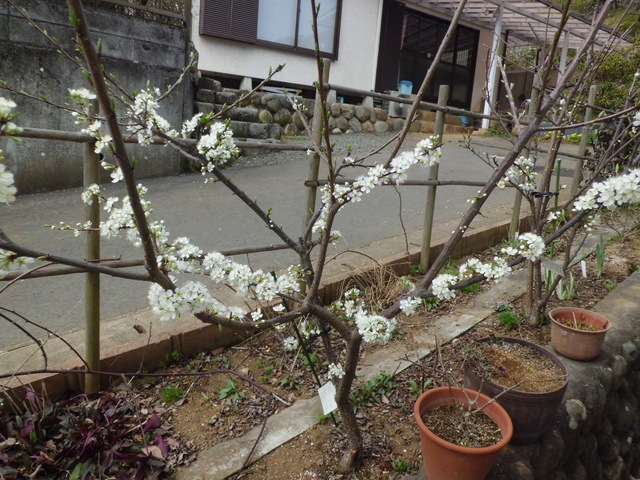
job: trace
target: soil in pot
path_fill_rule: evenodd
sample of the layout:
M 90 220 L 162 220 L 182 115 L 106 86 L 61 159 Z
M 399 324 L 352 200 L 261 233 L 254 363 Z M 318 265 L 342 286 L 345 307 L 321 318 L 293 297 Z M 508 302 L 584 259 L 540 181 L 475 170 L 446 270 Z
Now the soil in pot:
M 454 403 L 447 405 L 442 405 L 423 414 L 422 419 L 427 428 L 439 437 L 451 443 L 461 446 L 475 448 L 488 447 L 497 443 L 502 439 L 499 427 L 489 416 L 482 411 L 470 411 L 469 407 L 460 403 Z
M 472 345 L 472 350 L 464 369 L 465 385 L 470 388 L 478 390 L 491 397 L 497 397 L 497 401 L 507 410 L 514 424 L 514 435 L 512 441 L 516 443 L 525 443 L 534 441 L 542 435 L 553 419 L 567 387 L 566 369 L 557 357 L 538 345 L 521 339 L 503 337 L 483 338 Z
M 548 315 L 551 321 L 551 344 L 555 351 L 568 358 L 583 361 L 590 360 L 598 356 L 601 350 L 606 333 L 611 326 L 611 322 L 605 317 L 595 312 L 574 307 L 559 307 L 550 311 Z
M 449 480 L 454 478 L 462 480 L 480 480 L 484 479 L 496 460 L 499 453 L 510 441 L 513 431 L 513 426 L 508 414 L 497 402 L 491 402 L 490 398 L 471 390 L 454 387 L 440 387 L 426 391 L 414 403 L 414 417 L 419 427 L 425 472 L 430 480 Z M 485 416 L 490 417 L 490 428 L 496 430 L 500 438 L 498 442 L 484 447 L 474 447 L 462 446 L 444 439 L 434 432 L 425 424 L 425 420 L 431 423 L 437 418 L 447 413 L 447 409 L 441 407 L 454 404 L 453 417 L 445 421 L 448 425 L 460 423 L 460 414 L 467 416 L 467 421 L 475 423 L 476 418 L 468 418 L 472 416 L 481 419 Z M 475 402 L 470 408 L 469 401 Z M 470 413 L 479 409 L 478 413 Z M 461 406 L 463 411 L 458 410 Z

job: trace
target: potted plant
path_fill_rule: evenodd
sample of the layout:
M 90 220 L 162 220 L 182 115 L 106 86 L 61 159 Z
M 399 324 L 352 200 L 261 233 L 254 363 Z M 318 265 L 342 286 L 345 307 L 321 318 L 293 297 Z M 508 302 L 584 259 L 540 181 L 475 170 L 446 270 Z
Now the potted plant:
M 465 386 L 476 390 L 495 399 L 508 412 L 513 422 L 514 428 L 513 443 L 525 443 L 535 441 L 543 434 L 554 418 L 568 384 L 566 368 L 558 358 L 543 347 L 522 339 L 506 337 L 485 337 L 472 344 L 471 352 L 466 358 L 463 370 Z
M 575 307 L 561 307 L 551 310 L 548 314 L 551 325 L 551 344 L 555 351 L 564 356 L 571 359 L 584 361 L 593 359 L 600 353 L 606 333 L 611 328 L 611 322 L 604 316 L 595 312 Z
M 414 406 L 414 416 L 420 431 L 421 445 L 426 475 L 429 480 L 448 480 L 453 478 L 463 480 L 483 480 L 496 460 L 500 450 L 508 444 L 513 434 L 513 426 L 508 414 L 499 404 L 488 397 L 472 390 L 455 387 L 439 387 L 423 393 L 417 400 Z M 445 423 L 453 424 L 458 432 L 463 428 L 468 439 L 467 427 L 472 428 L 478 422 L 486 421 L 488 415 L 491 430 L 495 433 L 499 430 L 496 440 L 490 440 L 488 446 L 464 446 L 454 443 L 455 439 L 446 435 L 447 429 L 439 418 L 444 415 Z

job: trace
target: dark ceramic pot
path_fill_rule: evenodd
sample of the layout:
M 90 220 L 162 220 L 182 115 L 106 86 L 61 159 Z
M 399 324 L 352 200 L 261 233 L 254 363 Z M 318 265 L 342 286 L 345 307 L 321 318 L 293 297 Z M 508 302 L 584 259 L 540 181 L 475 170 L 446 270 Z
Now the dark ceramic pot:
M 537 344 L 521 339 L 506 337 L 482 338 L 478 342 L 508 342 L 521 344 L 533 349 L 556 364 L 561 371 L 565 381 L 562 386 L 552 391 L 542 392 L 525 392 L 514 389 L 506 391 L 504 387 L 486 378 L 482 378 L 473 365 L 465 364 L 464 373 L 464 382 L 466 387 L 476 390 L 490 397 L 495 397 L 500 394 L 496 401 L 510 414 L 514 427 L 513 443 L 529 443 L 538 439 L 553 421 L 568 384 L 566 368 L 556 356 Z

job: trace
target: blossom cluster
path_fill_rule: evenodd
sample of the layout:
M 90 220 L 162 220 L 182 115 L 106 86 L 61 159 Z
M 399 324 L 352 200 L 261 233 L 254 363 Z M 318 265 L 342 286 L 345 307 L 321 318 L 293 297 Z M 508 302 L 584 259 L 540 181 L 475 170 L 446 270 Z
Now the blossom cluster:
M 509 273 L 511 269 L 503 258 L 498 257 L 494 257 L 492 261 L 487 262 L 483 262 L 476 258 L 470 258 L 458 268 L 457 274 L 447 273 L 443 273 L 437 276 L 431 283 L 431 288 L 433 295 L 440 300 L 455 298 L 456 294 L 450 287 L 459 282 L 471 278 L 477 274 L 483 275 L 488 280 L 498 280 Z
M 15 182 L 13 173 L 7 170 L 4 164 L 4 155 L 1 149 L 0 152 L 0 203 L 9 204 L 15 201 L 15 197 L 17 190 L 14 184 Z
M 17 105 L 13 100 L 0 97 L 0 135 L 8 135 L 6 136 L 14 135 L 19 133 L 23 130 L 14 124 L 11 120 L 15 117 L 13 110 Z
M 536 187 L 534 173 L 535 160 L 533 158 L 521 156 L 515 160 L 514 165 L 509 168 L 503 178 L 497 183 L 497 187 L 503 189 L 507 183 L 517 186 L 524 192 L 526 193 L 534 191 Z
M 422 304 L 422 299 L 414 297 L 409 297 L 404 299 L 400 300 L 400 308 L 405 314 L 410 315 L 414 314 L 417 310 Z
M 24 271 L 27 270 L 29 264 L 33 263 L 34 259 L 33 258 L 18 256 L 14 253 L 0 248 L 0 278 L 2 278 L 8 274 L 14 272 Z
M 523 234 L 518 234 L 511 245 L 502 249 L 502 252 L 509 257 L 520 255 L 531 261 L 536 261 L 544 254 L 545 244 L 543 238 L 531 232 L 528 232 Z
M 156 131 L 160 131 L 175 139 L 179 134 L 172 129 L 168 121 L 158 114 L 159 103 L 158 99 L 162 96 L 158 88 L 143 90 L 135 96 L 133 104 L 129 106 L 128 113 L 133 123 L 127 127 L 128 130 L 138 135 L 138 141 L 140 145 L 145 146 L 150 144 L 153 136 Z
M 216 167 L 222 167 L 239 154 L 239 150 L 233 140 L 233 134 L 226 124 L 221 122 L 215 122 L 209 128 L 209 132 L 201 137 L 198 143 L 197 148 L 198 152 L 206 158 L 207 164 L 202 168 L 202 173 L 211 172 Z
M 629 204 L 635 204 L 640 203 L 640 169 L 634 169 L 625 174 L 613 177 L 601 182 L 593 183 L 591 187 L 579 198 L 574 203 L 574 211 L 589 210 L 596 209 L 601 206 L 610 209 Z
M 332 306 L 334 310 L 341 312 L 345 318 L 353 320 L 360 334 L 365 342 L 376 343 L 384 343 L 390 340 L 397 329 L 397 322 L 395 318 L 387 318 L 379 315 L 371 314 L 366 310 L 361 296 L 362 292 L 357 289 L 351 289 L 343 295 L 344 300 L 334 302 Z
M 321 200 L 323 206 L 320 214 L 313 227 L 314 232 L 325 231 L 326 223 L 330 206 L 336 203 L 343 204 L 350 202 L 359 202 L 364 194 L 370 193 L 372 189 L 388 182 L 392 179 L 401 184 L 406 178 L 406 172 L 412 166 L 418 164 L 424 166 L 433 166 L 439 163 L 441 155 L 441 149 L 438 145 L 439 140 L 438 135 L 421 140 L 417 143 L 413 151 L 404 152 L 392 159 L 388 166 L 377 164 L 368 168 L 366 173 L 359 176 L 351 183 L 324 186 L 321 190 L 322 195 Z M 351 157 L 346 157 L 345 164 L 353 164 Z
M 190 281 L 174 290 L 167 290 L 157 284 L 152 284 L 149 290 L 148 299 L 154 313 L 158 315 L 162 321 L 172 320 L 185 313 L 197 314 L 205 311 L 214 314 L 226 314 L 233 313 L 213 297 L 202 283 Z

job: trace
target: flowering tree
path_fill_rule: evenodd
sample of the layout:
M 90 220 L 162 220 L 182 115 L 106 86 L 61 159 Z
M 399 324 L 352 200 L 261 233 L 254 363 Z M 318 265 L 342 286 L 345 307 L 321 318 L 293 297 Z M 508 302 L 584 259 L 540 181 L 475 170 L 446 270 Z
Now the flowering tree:
M 461 267 L 458 275 L 438 275 L 457 243 L 492 191 L 506 181 L 511 182 L 531 168 L 532 162 L 521 154 L 527 143 L 562 97 L 566 85 L 578 69 L 579 60 L 588 52 L 588 40 L 553 90 L 542 97 L 526 127 L 514 142 L 512 151 L 500 162 L 493 165 L 494 171 L 433 265 L 412 292 L 381 313 L 368 311 L 356 291 L 349 291 L 342 301 L 330 306 L 322 305 L 318 297 L 329 245 L 340 238 L 332 229 L 336 216 L 352 202 L 358 202 L 373 189 L 392 182 L 402 183 L 412 165 L 432 166 L 440 162 L 439 138 L 427 138 L 418 143 L 412 151 L 398 154 L 399 145 L 385 162 L 369 165 L 366 157 L 335 158 L 331 148 L 326 107 L 323 101 L 324 147 L 314 144 L 313 149 L 328 166 L 328 183 L 322 190 L 321 202 L 300 238 L 287 233 L 271 219 L 271 213 L 245 194 L 223 173 L 223 169 L 238 153 L 229 128 L 212 114 L 198 114 L 175 129 L 159 114 L 159 105 L 168 93 L 149 87 L 134 95 L 123 95 L 111 89 L 95 48 L 80 0 L 68 0 L 71 17 L 85 61 L 92 88 L 70 88 L 69 94 L 74 103 L 74 113 L 84 132 L 95 139 L 96 152 L 110 150 L 115 163 L 103 162 L 114 182 L 123 182 L 127 196 L 105 198 L 99 185 L 92 185 L 81 195 L 85 203 L 100 202 L 108 217 L 98 225 L 83 225 L 76 230 L 97 228 L 105 238 L 123 235 L 143 252 L 146 272 L 139 274 L 126 273 L 103 264 L 52 255 L 15 244 L 0 230 L 2 271 L 23 268 L 35 259 L 78 267 L 86 271 L 150 282 L 148 299 L 153 310 L 165 321 L 190 312 L 203 322 L 235 329 L 258 331 L 295 322 L 318 323 L 332 328 L 345 343 L 344 363 L 332 362 L 327 374 L 337 382 L 336 402 L 348 437 L 348 448 L 340 464 L 343 469 L 356 467 L 362 457 L 363 443 L 350 398 L 362 341 L 382 342 L 389 341 L 397 326 L 394 316 L 399 312 L 414 313 L 426 296 L 453 297 L 456 284 L 475 279 L 497 279 L 509 271 L 508 255 L 537 261 L 544 248 L 539 229 L 519 236 L 516 244 L 489 264 L 471 259 Z M 258 218 L 299 256 L 301 264 L 280 275 L 253 269 L 215 252 L 205 252 L 186 237 L 172 235 L 161 220 L 154 219 L 150 203 L 145 198 L 146 188 L 137 183 L 124 140 L 123 128 L 136 136 L 141 145 L 160 142 L 178 151 L 200 169 L 205 178 L 222 183 L 251 208 Z M 211 292 L 211 284 L 225 284 L 234 289 L 240 297 L 262 307 L 249 312 L 241 308 L 224 305 Z M 0 102 L 0 122 L 3 136 L 15 134 L 20 130 L 12 122 L 16 104 L 3 98 Z M 9 203 L 15 199 L 12 173 L 0 168 L 0 200 Z M 433 77 L 440 56 L 447 45 L 444 41 L 420 90 L 424 91 Z M 126 108 L 126 122 L 122 125 L 113 107 L 114 98 Z M 461 1 L 446 38 L 450 36 L 464 7 Z M 363 172 L 347 183 L 336 181 L 351 171 Z M 552 69 L 553 48 L 543 64 L 546 72 Z M 177 276 L 186 272 L 198 280 L 179 281 Z M 97 115 L 90 105 L 93 100 L 99 101 L 101 114 Z M 306 120 L 300 105 L 293 103 L 304 124 Z M 297 339 L 287 338 L 284 346 L 295 347 Z M 603 20 L 602 14 L 595 23 L 590 39 Z M 529 191 L 529 180 L 518 186 L 525 192 Z M 319 95 L 325 98 L 324 85 L 318 82 Z M 409 127 L 408 122 L 400 137 L 401 143 Z M 322 62 L 318 60 L 319 75 L 322 79 Z

